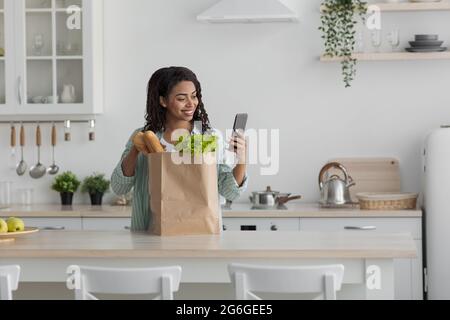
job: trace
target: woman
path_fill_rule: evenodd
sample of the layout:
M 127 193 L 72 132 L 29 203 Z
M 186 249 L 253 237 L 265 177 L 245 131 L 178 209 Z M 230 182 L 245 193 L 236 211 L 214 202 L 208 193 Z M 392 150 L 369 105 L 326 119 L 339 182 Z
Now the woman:
M 187 68 L 179 67 L 162 68 L 155 72 L 148 83 L 146 126 L 135 131 L 130 138 L 122 155 L 121 160 L 113 172 L 111 179 L 111 187 L 115 194 L 120 195 L 127 194 L 134 186 L 134 192 L 131 230 L 136 231 L 143 231 L 148 230 L 150 223 L 150 214 L 148 190 L 148 166 L 146 157 L 133 144 L 132 139 L 137 132 L 151 130 L 159 137 L 161 143 L 166 147 L 166 151 L 174 151 L 172 133 L 178 129 L 185 129 L 194 134 L 202 134 L 212 130 L 209 119 L 202 100 L 201 86 L 195 74 Z M 219 158 L 218 171 L 218 186 L 219 194 L 231 201 L 235 200 L 247 187 L 245 156 L 246 152 L 246 142 L 242 133 L 238 133 L 229 143 L 237 155 L 237 164 L 233 169 L 223 162 L 225 149 L 220 134 L 218 141 Z M 201 128 L 194 127 L 194 123 L 201 123 Z

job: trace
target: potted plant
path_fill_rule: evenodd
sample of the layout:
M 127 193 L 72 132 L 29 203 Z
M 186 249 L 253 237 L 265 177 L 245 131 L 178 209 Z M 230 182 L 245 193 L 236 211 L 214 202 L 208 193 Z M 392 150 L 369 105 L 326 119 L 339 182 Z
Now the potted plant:
M 74 173 L 68 171 L 61 174 L 56 177 L 52 186 L 52 189 L 60 193 L 62 205 L 72 205 L 73 195 L 77 190 L 81 182 L 78 179 Z
M 324 0 L 321 7 L 322 14 L 321 17 L 321 25 L 319 28 L 323 33 L 322 38 L 324 39 L 325 51 L 325 56 L 332 57 L 338 57 L 342 58 L 342 74 L 345 87 L 349 87 L 356 73 L 356 59 L 351 55 L 354 51 L 355 41 L 355 25 L 358 23 L 357 18 L 358 15 L 364 22 L 368 7 L 366 2 L 359 0 Z
M 85 178 L 82 185 L 82 193 L 89 193 L 91 200 L 91 205 L 102 205 L 102 199 L 105 192 L 108 192 L 110 185 L 110 181 L 106 179 L 104 174 L 95 173 L 90 176 Z

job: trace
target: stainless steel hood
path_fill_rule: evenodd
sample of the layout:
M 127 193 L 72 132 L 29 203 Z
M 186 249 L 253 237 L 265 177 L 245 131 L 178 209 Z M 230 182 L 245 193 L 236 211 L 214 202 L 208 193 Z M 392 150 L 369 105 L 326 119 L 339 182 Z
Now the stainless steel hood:
M 298 22 L 298 15 L 278 0 L 222 0 L 204 12 L 197 16 L 197 20 L 212 23 L 254 23 L 277 22 Z

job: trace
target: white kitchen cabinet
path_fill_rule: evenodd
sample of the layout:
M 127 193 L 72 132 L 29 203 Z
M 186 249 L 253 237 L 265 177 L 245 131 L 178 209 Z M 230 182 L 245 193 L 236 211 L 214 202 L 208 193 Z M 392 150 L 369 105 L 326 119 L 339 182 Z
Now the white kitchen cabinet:
M 3 8 L 0 12 L 0 32 L 4 34 L 4 40 L 0 39 L 0 47 L 5 46 L 5 57 L 0 57 L 0 115 L 89 115 L 102 113 L 103 105 L 103 45 L 103 0 L 0 0 L 0 4 Z
M 410 233 L 415 241 L 417 247 L 418 257 L 413 259 L 399 259 L 394 261 L 395 277 L 395 299 L 406 300 L 419 300 L 423 299 L 422 246 L 422 227 L 421 218 L 300 218 L 300 230 L 305 231 L 328 231 L 332 232 L 348 230 L 348 231 L 362 229 L 363 232 L 400 233 Z
M 131 218 L 87 218 L 83 217 L 82 222 L 83 230 L 96 231 L 103 231 L 101 230 L 110 231 L 117 231 L 130 230 L 131 222 Z
M 227 231 L 299 231 L 299 218 L 234 218 L 224 218 L 223 220 L 224 230 Z
M 82 224 L 80 218 L 23 218 L 24 222 L 26 226 L 35 227 L 44 230 L 82 230 Z

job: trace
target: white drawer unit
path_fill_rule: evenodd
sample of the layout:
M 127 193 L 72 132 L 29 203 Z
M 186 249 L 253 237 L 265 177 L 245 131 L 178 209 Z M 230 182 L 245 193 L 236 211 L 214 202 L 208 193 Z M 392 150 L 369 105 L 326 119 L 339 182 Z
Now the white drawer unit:
M 131 218 L 82 218 L 82 222 L 83 230 L 96 231 L 117 231 L 130 230 L 131 222 Z
M 54 230 L 82 230 L 81 218 L 23 218 L 24 222 L 26 226 L 35 227 L 39 228 L 41 230 L 45 230 L 49 231 Z
M 422 239 L 421 218 L 301 218 L 301 231 L 332 231 L 355 230 L 377 231 L 384 233 L 410 233 L 415 240 Z
M 299 231 L 299 218 L 224 218 L 223 220 L 224 230 L 227 231 Z
M 300 227 L 300 231 L 327 231 L 331 232 L 344 231 L 352 232 L 357 231 L 387 233 L 410 233 L 415 241 L 418 257 L 414 259 L 398 259 L 394 261 L 395 279 L 395 299 L 404 300 L 419 300 L 423 299 L 423 286 L 422 237 L 422 225 L 421 218 L 301 218 Z

